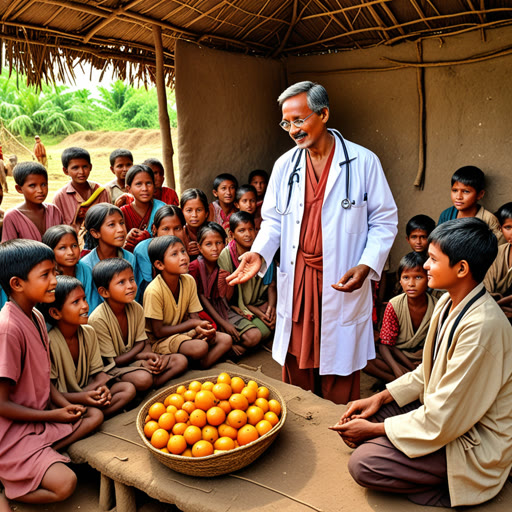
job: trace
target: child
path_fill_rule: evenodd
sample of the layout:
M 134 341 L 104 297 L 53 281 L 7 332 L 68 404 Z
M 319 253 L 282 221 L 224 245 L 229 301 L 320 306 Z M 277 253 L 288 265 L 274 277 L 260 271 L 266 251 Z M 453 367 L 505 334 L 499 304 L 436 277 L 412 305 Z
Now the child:
M 126 191 L 134 196 L 134 202 L 121 207 L 125 220 L 128 233 L 125 246 L 125 249 L 131 252 L 140 241 L 152 237 L 148 230 L 153 223 L 154 215 L 159 208 L 166 204 L 160 200 L 153 199 L 154 189 L 154 177 L 152 169 L 146 165 L 133 165 L 126 174 Z
M 92 312 L 102 302 L 93 283 L 91 268 L 80 260 L 80 251 L 77 233 L 72 227 L 65 225 L 59 225 L 49 228 L 43 236 L 42 242 L 54 251 L 57 274 L 75 277 L 81 282 L 86 294 L 87 301 L 89 305 L 89 311 Z
M 154 352 L 161 354 L 170 354 L 179 353 L 194 361 L 198 361 L 202 368 L 208 368 L 217 362 L 232 347 L 232 339 L 228 334 L 216 332 L 209 322 L 200 319 L 198 315 L 202 308 L 197 295 L 196 285 L 193 277 L 188 274 L 189 258 L 183 242 L 175 236 L 163 236 L 153 239 L 148 248 L 150 259 L 158 274 L 145 290 L 143 303 L 146 320 L 146 329 Z
M 219 268 L 218 261 L 220 255 L 225 246 L 226 240 L 225 230 L 218 224 L 213 222 L 208 222 L 200 228 L 197 240 L 202 254 L 190 264 L 189 271 L 196 281 L 199 297 L 202 305 L 215 322 L 219 328 L 231 336 L 234 342 L 232 348 L 236 355 L 240 356 L 249 348 L 256 346 L 261 340 L 261 333 L 249 320 L 234 312 L 228 305 L 235 289 L 227 285 L 226 280 L 227 272 Z
M 441 213 L 438 224 L 439 225 L 446 221 L 458 218 L 471 217 L 476 217 L 481 219 L 487 223 L 497 238 L 499 244 L 504 243 L 498 221 L 495 216 L 477 202 L 484 197 L 485 191 L 485 175 L 478 167 L 472 166 L 466 166 L 458 169 L 451 178 L 451 199 L 454 205 Z
M 76 485 L 76 475 L 62 463 L 70 460 L 56 451 L 87 435 L 104 420 L 101 411 L 70 403 L 50 382 L 50 370 L 49 341 L 43 317 L 39 311 L 34 308 L 37 303 L 49 303 L 54 301 L 56 284 L 54 255 L 50 248 L 40 242 L 29 240 L 13 240 L 0 244 L 0 284 L 10 299 L 0 312 L 0 478 L 7 498 L 29 503 L 48 503 L 64 500 L 72 494 Z M 0 494 L 0 505 L 9 510 Z
M 235 200 L 235 207 L 240 211 L 244 211 L 248 213 L 254 217 L 256 231 L 258 231 L 261 223 L 261 216 L 256 220 L 257 202 L 257 194 L 255 188 L 251 185 L 243 185 L 237 189 Z
M 423 347 L 433 311 L 437 300 L 428 293 L 427 273 L 423 267 L 427 259 L 426 252 L 411 252 L 402 258 L 397 272 L 403 293 L 391 299 L 385 309 L 380 336 L 379 352 L 376 359 L 369 362 L 366 368 L 365 372 L 389 382 L 416 368 L 422 359 Z
M 238 294 L 235 311 L 249 319 L 261 331 L 262 339 L 268 338 L 275 327 L 276 313 L 277 292 L 274 277 L 274 267 L 271 263 L 263 279 L 257 275 L 247 282 L 237 286 Z M 220 268 L 232 274 L 239 265 L 239 257 L 250 250 L 255 237 L 255 229 L 253 217 L 246 212 L 236 212 L 230 218 L 230 230 L 234 238 L 222 252 L 218 261 Z
M 230 217 L 236 210 L 234 204 L 236 191 L 238 187 L 238 181 L 232 174 L 224 173 L 219 175 L 214 179 L 213 186 L 213 195 L 218 199 L 210 204 L 210 219 L 219 224 L 228 232 L 229 227 L 229 221 Z
M 249 175 L 248 182 L 255 188 L 257 195 L 257 207 L 261 208 L 265 194 L 268 184 L 269 178 L 268 173 L 264 170 L 259 169 L 251 171 Z
M 185 225 L 185 220 L 182 212 L 179 207 L 172 205 L 165 205 L 156 212 L 151 230 L 153 237 L 168 235 L 176 236 L 186 244 L 187 240 L 184 229 Z M 139 285 L 137 296 L 138 302 L 142 302 L 144 292 L 147 286 L 154 278 L 152 265 L 148 253 L 148 246 L 152 239 L 146 239 L 139 243 L 135 248 L 133 253 L 135 257 L 135 273 L 137 282 Z
M 412 217 L 407 223 L 406 228 L 406 239 L 414 252 L 423 252 L 428 250 L 428 238 L 430 234 L 435 228 L 435 221 L 427 215 L 420 214 Z
M 100 409 L 105 416 L 110 416 L 119 411 L 135 397 L 136 391 L 134 385 L 129 382 L 116 382 L 105 372 L 98 342 L 94 328 L 87 325 L 89 308 L 84 290 L 79 280 L 69 276 L 57 276 L 57 285 L 55 291 L 55 301 L 44 308 L 46 321 L 54 326 L 49 333 L 52 366 L 51 371 L 51 378 L 55 386 L 68 401 Z
M 426 264 L 429 286 L 448 291 L 437 303 L 426 339 L 422 365 L 387 385 L 387 389 L 366 399 L 352 402 L 335 427 L 345 441 L 358 447 L 350 458 L 348 469 L 358 483 L 366 487 L 406 494 L 409 499 L 417 504 L 453 507 L 476 505 L 494 497 L 506 483 L 512 464 L 512 417 L 509 413 L 512 407 L 512 330 L 504 314 L 482 285 L 482 281 L 497 253 L 497 240 L 487 225 L 479 219 L 464 218 L 440 225 L 429 235 L 429 258 Z
M 188 242 L 186 249 L 191 259 L 195 259 L 200 254 L 199 247 L 197 243 L 197 233 L 200 227 L 208 220 L 209 214 L 209 207 L 208 200 L 205 193 L 198 189 L 188 189 L 183 192 L 180 200 L 180 204 L 186 223 L 185 232 Z
M 116 149 L 111 153 L 109 158 L 110 162 L 110 169 L 115 176 L 115 179 L 105 185 L 105 187 L 110 193 L 112 203 L 115 204 L 117 199 L 126 192 L 125 185 L 125 178 L 129 168 L 133 166 L 133 157 L 131 152 L 126 149 Z
M 92 207 L 87 213 L 84 224 L 87 233 L 86 236 L 87 245 L 93 248 L 91 252 L 82 258 L 82 262 L 90 267 L 91 271 L 99 261 L 110 258 L 121 257 L 127 260 L 133 267 L 135 264 L 135 258 L 133 254 L 123 249 L 127 235 L 124 217 L 121 210 L 117 207 L 109 203 L 102 203 Z
M 108 371 L 109 375 L 119 378 L 123 381 L 132 383 L 138 391 L 144 391 L 152 387 L 159 387 L 185 371 L 188 363 L 186 357 L 180 354 L 158 355 L 151 351 L 147 343 L 145 328 L 144 310 L 135 300 L 137 286 L 131 265 L 123 258 L 112 258 L 101 262 L 96 265 L 93 272 L 94 281 L 104 301 L 90 317 L 89 322 L 96 332 L 102 357 L 113 367 Z
M 61 156 L 64 174 L 70 177 L 70 182 L 58 191 L 54 196 L 53 203 L 59 208 L 62 213 L 63 219 L 59 224 L 64 223 L 72 226 L 78 232 L 81 250 L 83 247 L 83 243 L 85 232 L 83 225 L 86 213 L 91 206 L 104 202 L 110 203 L 110 196 L 108 190 L 96 183 L 88 180 L 90 174 L 92 169 L 90 155 L 87 150 L 77 147 L 71 147 L 64 150 Z
M 177 193 L 173 189 L 163 186 L 165 175 L 164 168 L 161 162 L 155 158 L 149 158 L 144 161 L 143 164 L 149 166 L 153 170 L 154 176 L 154 198 L 160 200 L 169 205 L 174 205 L 179 206 L 179 199 Z
M 36 162 L 21 162 L 14 167 L 13 174 L 17 192 L 24 195 L 25 201 L 21 204 L 7 211 L 4 218 L 2 237 L 2 241 L 19 238 L 41 241 L 43 235 L 48 228 L 63 222 L 62 214 L 58 207 L 44 203 L 48 193 L 48 175 L 44 166 Z

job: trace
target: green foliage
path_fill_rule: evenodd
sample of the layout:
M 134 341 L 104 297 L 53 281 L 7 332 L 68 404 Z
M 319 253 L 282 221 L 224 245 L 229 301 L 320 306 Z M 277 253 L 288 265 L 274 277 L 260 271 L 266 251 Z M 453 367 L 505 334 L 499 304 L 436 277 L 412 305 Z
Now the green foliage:
M 0 75 L 0 117 L 12 133 L 26 137 L 37 134 L 56 136 L 68 135 L 81 130 L 113 130 L 118 131 L 131 128 L 159 129 L 158 106 L 156 89 L 135 88 L 119 80 L 107 87 L 98 87 L 99 99 L 94 99 L 90 91 L 86 89 L 72 91 L 65 85 L 43 85 L 40 90 L 26 84 L 26 79 L 21 75 L 8 77 L 8 71 L 4 70 Z M 168 108 L 171 126 L 176 128 L 177 122 L 174 93 L 168 90 Z

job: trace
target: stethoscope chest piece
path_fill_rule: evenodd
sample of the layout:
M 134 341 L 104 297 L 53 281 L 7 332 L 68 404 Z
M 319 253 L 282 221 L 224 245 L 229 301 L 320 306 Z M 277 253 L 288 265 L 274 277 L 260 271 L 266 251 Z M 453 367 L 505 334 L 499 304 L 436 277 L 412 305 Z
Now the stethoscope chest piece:
M 346 198 L 342 200 L 341 205 L 343 209 L 349 209 L 351 206 L 351 201 L 347 198 Z

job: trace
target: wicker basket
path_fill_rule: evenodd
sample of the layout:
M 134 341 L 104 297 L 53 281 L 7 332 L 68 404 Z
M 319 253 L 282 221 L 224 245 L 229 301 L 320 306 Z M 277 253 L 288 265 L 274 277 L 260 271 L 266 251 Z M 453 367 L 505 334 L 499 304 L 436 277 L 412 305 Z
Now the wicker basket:
M 160 462 L 175 471 L 192 476 L 211 477 L 234 472 L 248 465 L 263 453 L 272 443 L 283 426 L 286 418 L 287 412 L 286 404 L 282 396 L 275 388 L 258 378 L 258 384 L 265 386 L 269 389 L 270 393 L 269 399 L 275 399 L 280 402 L 282 409 L 279 423 L 271 430 L 251 443 L 225 452 L 197 458 L 165 453 L 158 449 L 154 448 L 144 434 L 145 419 L 152 404 L 156 402 L 163 402 L 168 395 L 175 392 L 180 385 L 188 386 L 194 380 L 201 382 L 209 381 L 216 382 L 217 374 L 190 380 L 165 388 L 141 406 L 137 418 L 137 430 L 146 447 Z M 253 381 L 255 377 L 233 372 L 229 372 L 231 376 L 237 376 L 243 378 L 246 383 L 249 379 Z

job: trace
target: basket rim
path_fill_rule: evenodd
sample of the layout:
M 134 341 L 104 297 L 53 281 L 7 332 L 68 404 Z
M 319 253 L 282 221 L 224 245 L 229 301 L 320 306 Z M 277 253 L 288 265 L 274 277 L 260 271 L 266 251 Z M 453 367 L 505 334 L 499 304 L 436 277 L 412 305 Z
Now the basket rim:
M 203 382 L 217 378 L 220 373 L 228 373 L 231 377 L 236 376 L 252 380 L 257 380 L 252 376 L 237 372 L 221 372 L 216 375 L 211 375 L 194 378 L 162 388 L 158 393 L 147 400 L 140 406 L 136 421 L 137 430 L 145 445 L 155 455 L 175 461 L 206 461 L 227 456 L 231 456 L 236 453 L 240 453 L 251 449 L 255 444 L 264 442 L 276 436 L 283 426 L 287 415 L 287 409 L 284 397 L 281 394 L 275 387 L 259 379 L 262 384 L 278 396 L 281 407 L 281 415 L 277 424 L 269 431 L 255 440 L 245 445 L 206 456 L 200 457 L 190 457 L 163 452 L 153 446 L 147 438 L 143 431 L 143 427 L 146 414 L 144 410 L 148 405 L 156 402 L 161 395 L 166 395 L 172 389 L 177 389 L 178 386 L 189 384 L 194 381 Z

